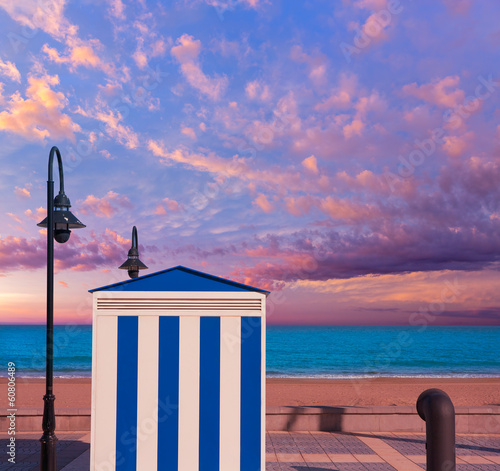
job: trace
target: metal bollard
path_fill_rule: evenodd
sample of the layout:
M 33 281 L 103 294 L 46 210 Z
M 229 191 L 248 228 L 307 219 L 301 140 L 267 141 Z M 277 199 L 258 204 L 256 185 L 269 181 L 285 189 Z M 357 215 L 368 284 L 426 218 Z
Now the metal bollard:
M 418 414 L 426 423 L 426 455 L 427 471 L 456 471 L 455 440 L 455 412 L 453 404 L 448 395 L 443 391 L 439 389 L 428 389 L 420 394 L 416 405 Z

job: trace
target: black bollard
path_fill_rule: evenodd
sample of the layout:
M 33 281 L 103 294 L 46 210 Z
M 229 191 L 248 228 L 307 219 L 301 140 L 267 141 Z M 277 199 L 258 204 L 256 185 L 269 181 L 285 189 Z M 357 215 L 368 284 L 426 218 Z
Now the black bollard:
M 426 423 L 426 455 L 427 471 L 456 471 L 455 442 L 455 412 L 453 404 L 448 395 L 443 391 L 439 389 L 429 389 L 420 394 L 416 405 L 418 414 Z

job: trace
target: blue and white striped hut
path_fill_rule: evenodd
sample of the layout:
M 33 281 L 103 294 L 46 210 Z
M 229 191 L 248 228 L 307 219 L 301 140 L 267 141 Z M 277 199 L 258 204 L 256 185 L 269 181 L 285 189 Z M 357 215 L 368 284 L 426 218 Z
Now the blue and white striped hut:
M 93 290 L 93 342 L 91 461 L 91 471 L 124 470 L 161 471 L 265 471 L 265 309 L 266 291 L 179 266 Z

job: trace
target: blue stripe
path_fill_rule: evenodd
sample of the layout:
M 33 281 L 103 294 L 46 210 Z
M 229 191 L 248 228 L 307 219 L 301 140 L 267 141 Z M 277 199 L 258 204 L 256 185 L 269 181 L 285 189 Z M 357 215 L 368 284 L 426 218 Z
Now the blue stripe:
M 160 316 L 159 321 L 159 365 L 158 396 L 158 456 L 157 467 L 158 471 L 178 471 L 178 452 L 179 394 L 179 317 L 165 316 Z
M 137 395 L 138 353 L 138 316 L 118 316 L 117 358 L 117 399 L 116 422 L 116 471 L 136 471 L 137 435 Z
M 261 346 L 261 317 L 241 317 L 241 394 L 240 471 L 261 471 Z
M 200 379 L 199 444 L 199 471 L 219 471 L 220 421 L 220 317 L 200 317 Z

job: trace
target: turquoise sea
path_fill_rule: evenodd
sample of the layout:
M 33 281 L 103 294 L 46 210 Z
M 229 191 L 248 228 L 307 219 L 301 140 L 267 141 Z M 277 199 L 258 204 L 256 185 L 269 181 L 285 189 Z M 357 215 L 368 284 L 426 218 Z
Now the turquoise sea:
M 320 377 L 343 378 L 383 376 L 406 377 L 423 377 L 438 376 L 461 377 L 500 376 L 500 327 L 427 327 L 424 331 L 420 327 L 336 326 L 271 326 L 267 326 L 266 356 L 267 376 L 282 377 Z M 31 326 L 0 325 L 0 376 L 7 376 L 7 362 L 15 362 L 18 376 L 45 377 L 45 326 Z M 55 358 L 54 363 L 54 375 L 61 377 L 79 377 L 91 375 L 91 357 L 92 327 L 87 325 L 71 325 L 54 327 Z

